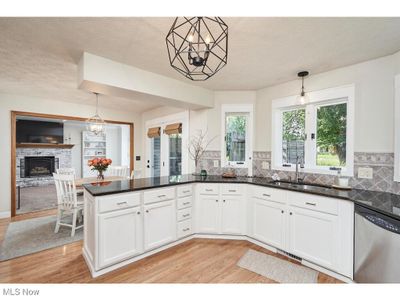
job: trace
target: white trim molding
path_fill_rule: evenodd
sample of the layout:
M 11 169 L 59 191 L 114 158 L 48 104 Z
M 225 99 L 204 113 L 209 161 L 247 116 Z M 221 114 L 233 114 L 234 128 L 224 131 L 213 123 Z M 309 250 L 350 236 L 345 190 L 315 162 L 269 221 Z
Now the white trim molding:
M 399 182 L 400 182 L 400 74 L 399 74 L 395 76 L 394 81 L 394 181 Z
M 341 174 L 350 177 L 354 176 L 354 118 L 355 87 L 353 83 L 350 85 L 340 86 L 316 91 L 308 92 L 309 102 L 303 105 L 297 104 L 297 95 L 276 99 L 272 101 L 272 115 L 271 119 L 272 137 L 272 161 L 271 166 L 272 170 L 295 171 L 295 166 L 285 167 L 282 166 L 282 157 L 281 153 L 282 145 L 282 111 L 302 108 L 306 109 L 306 129 L 307 139 L 304 146 L 310 151 L 306 151 L 305 164 L 304 172 L 309 173 L 315 173 L 333 175 L 337 174 L 337 170 L 330 170 L 329 167 L 320 167 L 306 162 L 313 161 L 313 157 L 316 156 L 316 151 L 315 142 L 312 143 L 310 139 L 312 133 L 316 132 L 315 110 L 317 106 L 343 103 L 347 103 L 347 116 L 346 139 L 346 168 L 342 168 Z
M 252 177 L 252 170 L 253 142 L 253 135 L 254 127 L 253 116 L 254 104 L 250 103 L 246 104 L 222 104 L 221 107 L 221 167 L 244 168 L 248 168 L 248 175 Z M 246 130 L 246 137 L 245 154 L 246 158 L 244 164 L 238 164 L 226 161 L 225 133 L 226 129 L 225 119 L 227 113 L 239 113 L 248 114 L 248 120 Z
M 0 219 L 7 218 L 11 218 L 11 211 L 2 211 L 4 212 L 0 212 Z

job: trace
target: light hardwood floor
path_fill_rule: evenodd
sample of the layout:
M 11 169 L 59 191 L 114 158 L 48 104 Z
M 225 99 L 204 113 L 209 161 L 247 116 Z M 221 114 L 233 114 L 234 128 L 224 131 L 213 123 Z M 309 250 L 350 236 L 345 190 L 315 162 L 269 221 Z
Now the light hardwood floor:
M 288 258 L 271 252 L 246 241 L 202 239 L 194 239 L 181 244 L 94 279 L 91 276 L 82 256 L 82 241 L 6 261 L 0 263 L 0 283 L 275 283 L 272 280 L 241 268 L 235 264 L 248 249 L 253 249 L 288 260 Z M 54 210 L 19 216 L 12 219 L 6 219 L 0 220 L 0 240 L 2 240 L 9 222 L 29 218 L 55 214 Z M 320 272 L 318 278 L 318 283 L 340 283 L 340 281 Z

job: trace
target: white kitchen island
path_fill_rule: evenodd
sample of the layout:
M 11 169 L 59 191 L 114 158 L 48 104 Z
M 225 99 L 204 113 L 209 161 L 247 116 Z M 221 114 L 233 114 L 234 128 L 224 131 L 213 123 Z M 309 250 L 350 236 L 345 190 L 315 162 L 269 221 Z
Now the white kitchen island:
M 259 180 L 255 182 L 247 178 L 228 181 L 216 176 L 201 180 L 191 176 L 183 176 L 175 179 L 168 178 L 128 180 L 85 186 L 84 229 L 84 241 L 83 254 L 93 277 L 103 274 L 193 238 L 211 238 L 247 240 L 267 249 L 294 257 L 305 265 L 345 281 L 351 281 L 353 277 L 353 239 L 354 205 L 352 201 L 333 197 L 327 190 L 329 197 L 321 195 L 323 190 L 316 192 L 303 191 L 297 192 L 280 187 L 276 188 L 266 181 Z

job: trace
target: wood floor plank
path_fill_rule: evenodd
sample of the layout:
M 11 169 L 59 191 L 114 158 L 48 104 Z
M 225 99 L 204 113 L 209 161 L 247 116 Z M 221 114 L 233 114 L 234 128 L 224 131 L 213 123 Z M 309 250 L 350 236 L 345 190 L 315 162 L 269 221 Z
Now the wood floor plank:
M 249 248 L 293 262 L 298 263 L 283 256 L 272 252 L 246 241 L 234 240 L 204 239 L 193 239 L 171 248 L 96 278 L 92 278 L 84 260 L 82 256 L 82 241 L 77 242 L 6 261 L 0 262 L 0 283 L 274 283 L 273 280 L 241 268 L 236 265 L 239 260 Z M 318 283 L 341 283 L 337 279 L 319 272 Z M 2 219 L 0 223 L 0 241 L 10 221 Z M 23 217 L 19 216 L 17 220 L 29 218 L 29 216 Z M 46 212 L 38 215 L 45 215 L 51 212 Z

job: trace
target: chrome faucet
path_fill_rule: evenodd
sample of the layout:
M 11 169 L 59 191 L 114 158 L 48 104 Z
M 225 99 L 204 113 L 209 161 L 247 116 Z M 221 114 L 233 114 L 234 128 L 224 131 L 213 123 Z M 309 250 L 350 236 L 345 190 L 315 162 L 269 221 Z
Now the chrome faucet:
M 296 183 L 303 182 L 305 176 L 302 177 L 302 179 L 299 175 L 299 164 L 300 164 L 300 168 L 304 168 L 303 160 L 301 160 L 301 163 L 299 163 L 299 160 L 300 158 L 297 154 L 296 159 L 296 166 L 295 177 L 295 181 Z

